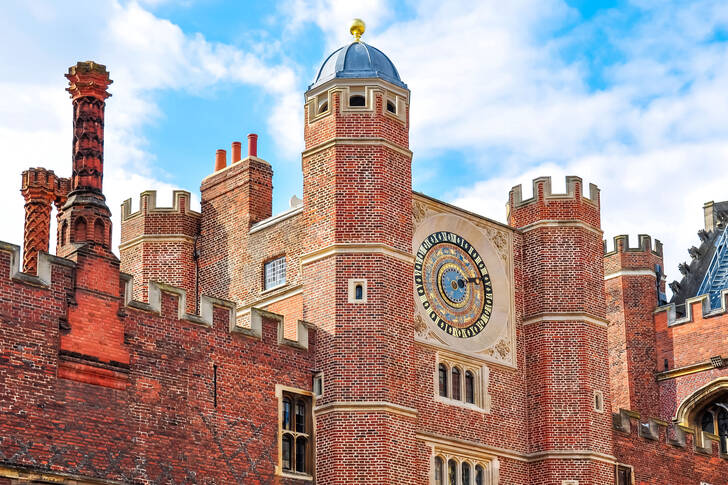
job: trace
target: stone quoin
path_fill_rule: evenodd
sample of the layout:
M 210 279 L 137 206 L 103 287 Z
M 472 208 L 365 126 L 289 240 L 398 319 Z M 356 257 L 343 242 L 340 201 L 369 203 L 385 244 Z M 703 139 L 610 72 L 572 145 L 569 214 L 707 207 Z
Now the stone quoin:
M 111 248 L 112 215 L 103 193 L 105 104 L 112 81 L 105 65 L 81 61 L 67 71 L 73 116 L 72 172 L 68 179 L 39 167 L 22 172 L 25 221 L 23 248 L 0 241 L 0 485 L 39 483 L 84 484 L 377 484 L 485 485 L 728 484 L 728 230 L 728 201 L 705 204 L 705 223 L 667 303 L 661 244 L 642 234 L 634 248 L 626 235 L 602 241 L 600 189 L 571 175 L 562 194 L 552 192 L 550 177 L 534 179 L 531 199 L 517 185 L 508 193 L 507 225 L 412 191 L 412 152 L 409 145 L 410 91 L 389 57 L 363 41 L 364 22 L 357 20 L 351 25 L 352 42 L 328 55 L 304 95 L 303 201 L 293 196 L 288 211 L 272 214 L 274 165 L 258 156 L 257 135 L 249 134 L 247 156 L 240 141 L 232 141 L 230 162 L 226 150 L 218 149 L 200 188 L 201 211 L 190 210 L 190 192 L 174 191 L 172 207 L 158 207 L 154 190 L 141 193 L 137 212 L 128 199 L 121 205 L 119 257 Z M 58 231 L 55 254 L 49 254 L 50 221 L 55 206 Z

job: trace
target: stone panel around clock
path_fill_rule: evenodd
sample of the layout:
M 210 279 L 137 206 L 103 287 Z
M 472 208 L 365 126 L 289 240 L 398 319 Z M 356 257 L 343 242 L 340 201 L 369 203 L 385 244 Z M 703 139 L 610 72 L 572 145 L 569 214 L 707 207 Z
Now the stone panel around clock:
M 515 366 L 515 345 L 513 289 L 512 236 L 509 231 L 487 220 L 477 225 L 468 219 L 457 214 L 436 211 L 428 205 L 420 208 L 420 217 L 415 217 L 415 231 L 413 239 L 413 251 L 416 269 L 421 262 L 423 272 L 413 286 L 417 341 L 506 365 Z M 457 287 L 449 287 L 454 281 Z M 482 263 L 479 268 L 476 260 Z

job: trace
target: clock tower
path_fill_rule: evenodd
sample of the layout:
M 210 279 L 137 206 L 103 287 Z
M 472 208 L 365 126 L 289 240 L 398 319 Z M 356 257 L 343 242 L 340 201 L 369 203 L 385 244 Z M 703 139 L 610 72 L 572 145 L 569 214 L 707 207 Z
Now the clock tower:
M 360 40 L 365 24 L 356 19 L 351 28 L 354 40 L 327 57 L 305 95 L 305 149 L 303 156 L 305 238 L 301 260 L 304 283 L 304 319 L 317 326 L 316 370 L 323 376 L 323 393 L 317 397 L 314 412 L 317 436 L 316 477 L 317 484 L 339 484 L 424 483 L 427 470 L 416 471 L 414 365 L 412 293 L 412 205 L 411 158 L 408 141 L 410 92 L 387 55 Z

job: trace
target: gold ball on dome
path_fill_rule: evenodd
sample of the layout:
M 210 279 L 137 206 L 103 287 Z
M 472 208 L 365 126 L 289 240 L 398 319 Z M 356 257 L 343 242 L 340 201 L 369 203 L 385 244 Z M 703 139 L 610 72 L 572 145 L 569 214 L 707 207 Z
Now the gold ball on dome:
M 360 40 L 361 35 L 365 32 L 366 26 L 364 21 L 358 18 L 352 20 L 350 28 L 350 32 L 355 38 L 357 42 Z

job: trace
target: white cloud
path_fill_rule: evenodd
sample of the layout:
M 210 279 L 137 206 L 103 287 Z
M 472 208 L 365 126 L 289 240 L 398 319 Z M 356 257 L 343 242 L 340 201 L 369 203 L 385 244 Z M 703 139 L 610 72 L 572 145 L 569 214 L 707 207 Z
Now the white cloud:
M 411 143 L 416 159 L 458 149 L 473 163 L 468 168 L 477 182 L 454 190 L 449 197 L 455 204 L 503 221 L 509 187 L 522 182 L 527 193 L 534 177 L 553 174 L 555 188 L 564 187 L 563 175 L 579 175 L 602 188 L 602 223 L 607 239 L 618 233 L 648 233 L 664 242 L 667 278 L 679 278 L 677 263 L 688 258 L 686 249 L 697 242 L 696 232 L 702 225 L 702 204 L 709 199 L 726 200 L 724 167 L 728 152 L 728 45 L 707 42 L 716 30 L 728 27 L 728 4 L 715 1 L 684 3 L 640 2 L 645 10 L 629 31 L 619 24 L 621 12 L 609 11 L 570 30 L 579 17 L 560 0 L 511 2 L 418 2 L 415 19 L 399 22 L 367 39 L 390 55 L 413 93 Z M 587 61 L 599 61 L 600 49 L 608 47 L 617 53 L 617 60 L 604 61 L 605 88 L 596 90 L 589 87 L 589 77 L 595 70 Z M 592 59 L 570 59 L 563 53 L 582 42 L 593 47 Z
M 164 90 L 184 90 L 193 95 L 223 81 L 253 86 L 271 98 L 272 104 L 268 124 L 283 152 L 289 155 L 299 153 L 303 145 L 300 123 L 301 112 L 295 72 L 290 67 L 266 63 L 258 56 L 229 45 L 207 41 L 203 35 L 186 33 L 170 21 L 158 18 L 136 2 L 80 2 L 69 10 L 66 5 L 42 1 L 10 5 L 6 14 L 15 21 L 8 28 L 6 39 L 15 38 L 0 45 L 0 62 L 11 67 L 5 71 L 0 86 L 6 94 L 0 101 L 0 140 L 5 162 L 0 167 L 0 187 L 7 216 L 0 227 L 0 240 L 22 243 L 23 201 L 19 193 L 21 171 L 31 166 L 42 166 L 53 170 L 60 176 L 70 175 L 71 104 L 64 89 L 68 83 L 62 76 L 70 60 L 93 59 L 107 64 L 114 82 L 109 90 L 114 94 L 107 102 L 104 188 L 108 204 L 114 215 L 114 248 L 119 240 L 119 204 L 131 195 L 136 205 L 137 193 L 156 188 L 160 205 L 170 203 L 173 186 L 164 181 L 165 173 L 148 150 L 143 128 L 161 115 L 155 100 L 157 93 Z M 163 2 L 144 2 L 157 5 Z
M 279 10 L 287 20 L 287 34 L 292 35 L 299 34 L 307 23 L 312 23 L 318 26 L 325 35 L 325 54 L 350 42 L 352 37 L 348 30 L 352 19 L 357 18 L 363 19 L 367 26 L 367 32 L 378 30 L 382 30 L 393 15 L 393 9 L 386 0 L 364 0 L 355 2 L 331 0 L 286 0 L 280 4 Z

